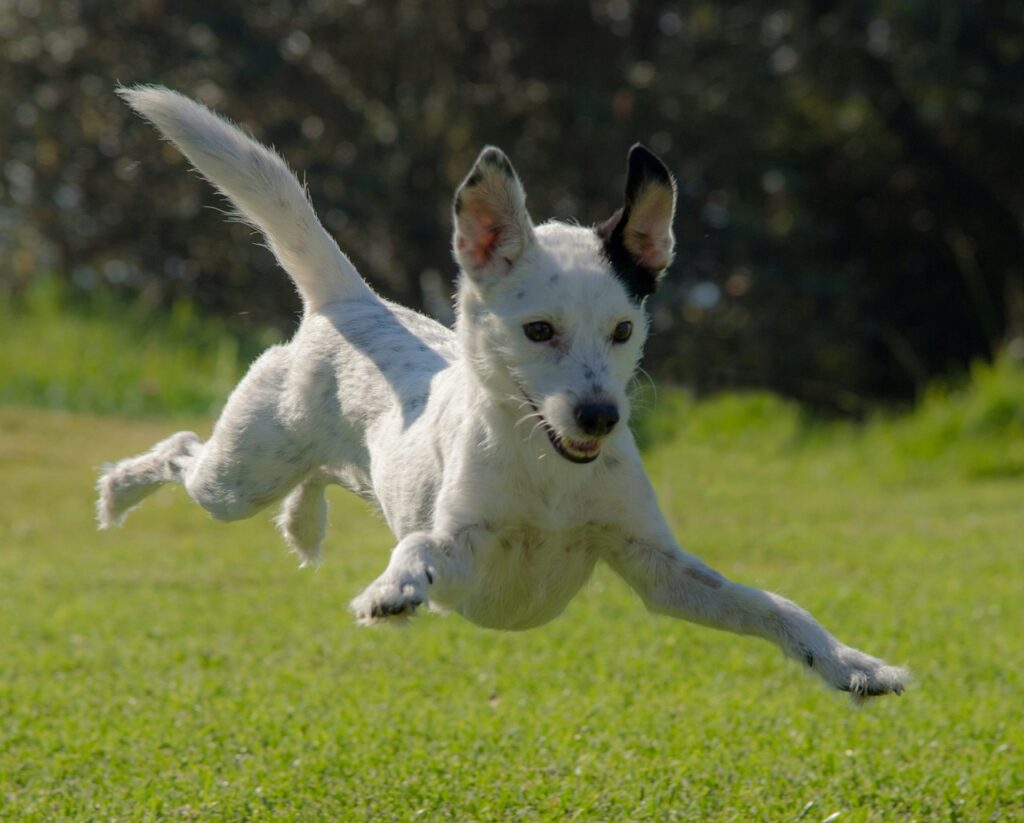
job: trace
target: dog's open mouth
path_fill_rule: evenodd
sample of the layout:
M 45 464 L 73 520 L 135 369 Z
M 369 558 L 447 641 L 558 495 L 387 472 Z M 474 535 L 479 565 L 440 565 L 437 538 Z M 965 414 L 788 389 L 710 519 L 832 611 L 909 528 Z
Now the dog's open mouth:
M 597 440 L 583 441 L 577 441 L 562 437 L 555 432 L 545 421 L 545 427 L 550 441 L 557 452 L 569 461 L 577 463 L 590 463 L 600 455 L 600 444 Z
M 581 464 L 590 463 L 600 455 L 601 445 L 598 440 L 590 440 L 578 441 L 562 436 L 555 429 L 543 416 L 537 407 L 524 391 L 524 396 L 540 422 L 556 452 L 564 458 L 572 462 Z

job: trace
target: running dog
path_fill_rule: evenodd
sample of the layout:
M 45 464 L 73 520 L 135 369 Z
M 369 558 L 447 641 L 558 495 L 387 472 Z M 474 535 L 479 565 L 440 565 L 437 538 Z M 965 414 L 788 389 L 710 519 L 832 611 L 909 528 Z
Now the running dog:
M 120 525 L 126 513 L 164 483 L 177 483 L 217 520 L 243 519 L 279 502 L 278 527 L 305 566 L 318 563 L 326 526 L 325 485 L 340 484 L 378 507 L 398 540 L 386 569 L 350 605 L 360 624 L 403 620 L 421 606 L 458 613 L 480 626 L 514 631 L 539 626 L 559 615 L 603 560 L 636 591 L 650 610 L 722 630 L 768 639 L 832 687 L 863 697 L 903 692 L 908 672 L 837 641 L 803 609 L 782 597 L 730 581 L 679 546 L 658 506 L 630 430 L 627 387 L 638 366 L 648 329 L 645 305 L 672 259 L 676 185 L 665 165 L 641 144 L 629 150 L 624 202 L 607 221 L 593 227 L 530 220 L 520 179 L 502 150 L 487 146 L 455 193 L 453 251 L 460 269 L 454 329 L 377 297 L 320 224 L 303 187 L 279 156 L 203 106 L 164 87 L 119 88 L 123 99 L 170 140 L 264 237 L 301 296 L 305 313 L 292 341 L 266 350 L 236 387 L 206 443 L 193 432 L 178 432 L 143 454 L 104 467 L 98 483 L 98 526 Z

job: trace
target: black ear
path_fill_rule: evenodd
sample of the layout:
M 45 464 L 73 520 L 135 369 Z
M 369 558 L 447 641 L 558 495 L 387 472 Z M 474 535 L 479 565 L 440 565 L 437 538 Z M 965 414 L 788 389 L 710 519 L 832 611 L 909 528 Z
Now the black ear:
M 654 291 L 667 266 L 671 263 L 674 251 L 674 239 L 672 228 L 676 199 L 676 187 L 674 179 L 662 161 L 640 143 L 631 148 L 628 157 L 628 171 L 623 206 L 609 219 L 595 228 L 604 245 L 605 253 L 615 272 L 623 281 L 631 295 L 638 303 Z
M 533 240 L 533 226 L 525 206 L 526 195 L 517 175 L 508 159 L 500 149 L 490 146 L 482 151 L 472 169 L 456 192 L 453 205 L 455 229 L 453 240 L 454 255 L 462 270 L 474 281 L 487 285 L 505 275 Z

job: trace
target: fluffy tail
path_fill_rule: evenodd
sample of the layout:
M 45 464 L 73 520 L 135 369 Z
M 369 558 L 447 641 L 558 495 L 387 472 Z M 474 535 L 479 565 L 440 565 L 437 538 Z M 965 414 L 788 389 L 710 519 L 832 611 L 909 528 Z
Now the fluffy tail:
M 236 208 L 240 216 L 262 232 L 277 259 L 296 284 L 307 311 L 314 311 L 333 301 L 372 296 L 372 291 L 318 220 L 304 188 L 279 156 L 243 133 L 239 128 L 202 105 L 176 92 L 157 86 L 118 87 L 117 93 L 137 112 L 156 126 L 163 136 L 175 144 L 192 163 Z

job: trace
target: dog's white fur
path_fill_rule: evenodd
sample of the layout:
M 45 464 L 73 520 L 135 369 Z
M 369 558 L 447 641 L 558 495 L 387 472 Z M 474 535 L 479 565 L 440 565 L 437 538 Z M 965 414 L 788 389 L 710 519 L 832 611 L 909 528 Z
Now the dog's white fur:
M 421 605 L 458 612 L 481 627 L 527 629 L 557 617 L 603 559 L 636 590 L 650 610 L 732 632 L 769 639 L 832 686 L 862 696 L 902 692 L 908 673 L 837 641 L 800 607 L 779 596 L 734 583 L 680 548 L 660 511 L 628 426 L 627 385 L 636 369 L 646 335 L 643 291 L 614 271 L 603 236 L 592 229 L 555 222 L 533 226 L 520 182 L 501 151 L 486 148 L 456 196 L 454 246 L 461 269 L 455 330 L 377 297 L 318 221 L 302 187 L 280 158 L 204 107 L 163 87 L 120 89 L 122 97 L 169 138 L 263 235 L 302 295 L 305 315 L 292 341 L 264 352 L 232 394 L 208 441 L 181 431 L 141 455 L 105 467 L 99 482 L 98 520 L 101 528 L 120 524 L 128 511 L 163 483 L 176 482 L 218 520 L 239 520 L 280 501 L 279 530 L 307 565 L 319 562 L 326 521 L 325 485 L 340 484 L 378 506 L 398 541 L 385 572 L 351 603 L 362 624 L 404 618 Z M 645 273 L 658 276 L 671 259 L 675 184 L 654 157 L 637 148 L 631 155 L 626 207 L 605 228 L 621 223 L 620 246 Z M 581 424 L 580 407 L 616 409 L 621 420 Z M 627 320 L 634 331 L 627 341 L 611 339 Z

